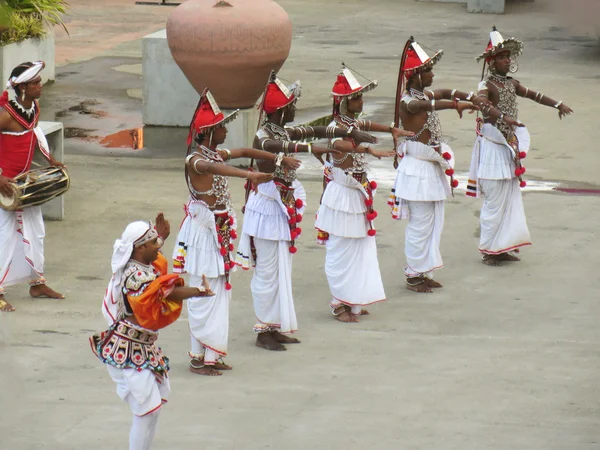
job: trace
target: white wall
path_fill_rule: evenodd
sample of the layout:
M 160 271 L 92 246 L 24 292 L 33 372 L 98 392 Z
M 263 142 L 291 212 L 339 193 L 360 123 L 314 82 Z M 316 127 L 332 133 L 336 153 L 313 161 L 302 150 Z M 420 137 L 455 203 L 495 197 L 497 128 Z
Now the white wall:
M 3 89 L 13 69 L 23 62 L 30 61 L 43 60 L 46 64 L 46 68 L 41 72 L 43 84 L 50 80 L 55 80 L 55 65 L 54 36 L 50 31 L 43 40 L 29 39 L 18 43 L 14 43 L 0 47 L 0 73 L 2 77 L 1 81 Z

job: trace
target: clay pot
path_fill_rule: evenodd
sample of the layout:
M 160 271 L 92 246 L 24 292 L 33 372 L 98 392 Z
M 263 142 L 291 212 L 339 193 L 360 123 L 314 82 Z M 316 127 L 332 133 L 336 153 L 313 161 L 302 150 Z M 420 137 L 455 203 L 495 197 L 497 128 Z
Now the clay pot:
M 170 16 L 167 23 L 167 40 L 173 58 L 197 92 L 201 93 L 206 86 L 210 89 L 220 107 L 226 109 L 253 107 L 265 88 L 271 69 L 279 70 L 289 54 L 291 45 L 292 25 L 287 13 L 277 4 L 271 0 L 188 0 L 176 8 Z

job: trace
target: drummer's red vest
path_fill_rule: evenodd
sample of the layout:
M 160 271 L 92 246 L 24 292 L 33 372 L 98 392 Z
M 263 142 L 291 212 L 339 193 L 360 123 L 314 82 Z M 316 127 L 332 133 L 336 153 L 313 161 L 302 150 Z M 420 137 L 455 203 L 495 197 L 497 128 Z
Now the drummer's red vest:
M 28 171 L 30 168 L 37 143 L 37 139 L 33 129 L 37 124 L 39 116 L 39 104 L 35 100 L 35 113 L 31 119 L 20 113 L 18 109 L 13 106 L 9 100 L 7 91 L 4 91 L 0 97 L 0 107 L 4 108 L 26 131 L 19 133 L 0 132 L 0 168 L 2 168 L 2 175 L 11 178 Z

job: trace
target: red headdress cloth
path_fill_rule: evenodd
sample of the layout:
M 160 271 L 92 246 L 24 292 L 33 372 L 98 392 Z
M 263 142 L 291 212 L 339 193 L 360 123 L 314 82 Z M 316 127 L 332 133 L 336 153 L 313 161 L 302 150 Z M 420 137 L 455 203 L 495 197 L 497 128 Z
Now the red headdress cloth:
M 510 52 L 512 59 L 522 55 L 524 46 L 521 40 L 511 37 L 505 39 L 497 30 L 495 25 L 490 33 L 490 39 L 485 51 L 485 52 L 477 57 L 478 62 L 484 59 L 489 63 L 493 57 L 503 52 Z
M 297 81 L 291 85 L 286 87 L 277 77 L 274 71 L 271 72 L 270 80 L 265 91 L 263 102 L 263 111 L 267 114 L 271 114 L 278 110 L 287 106 L 295 101 L 301 94 L 301 86 L 299 81 Z
M 332 96 L 336 99 L 340 100 L 345 97 L 351 97 L 359 93 L 362 93 L 370 91 L 377 87 L 377 81 L 370 81 L 363 86 L 360 84 L 350 69 L 346 67 L 344 63 L 342 63 L 342 71 L 338 75 L 336 80 L 332 89 Z
M 192 145 L 191 144 L 195 135 L 203 133 L 206 130 L 221 124 L 224 125 L 235 119 L 238 115 L 239 109 L 234 111 L 227 116 L 223 114 L 209 90 L 205 88 L 200 97 L 199 103 L 193 117 L 190 127 L 190 131 L 188 137 L 188 145 Z
M 401 69 L 407 79 L 408 78 L 416 73 L 420 73 L 433 67 L 443 56 L 443 50 L 439 50 L 430 58 L 420 45 L 416 42 L 412 36 L 406 43 Z

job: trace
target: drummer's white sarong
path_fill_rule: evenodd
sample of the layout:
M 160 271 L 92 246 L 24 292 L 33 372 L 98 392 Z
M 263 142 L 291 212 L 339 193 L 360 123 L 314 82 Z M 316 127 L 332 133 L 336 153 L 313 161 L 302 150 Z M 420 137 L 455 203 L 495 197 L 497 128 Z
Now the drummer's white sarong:
M 45 228 L 40 206 L 33 206 L 20 211 L 7 211 L 0 209 L 0 294 L 4 292 L 5 287 L 29 280 L 33 284 L 43 283 L 44 247 Z

